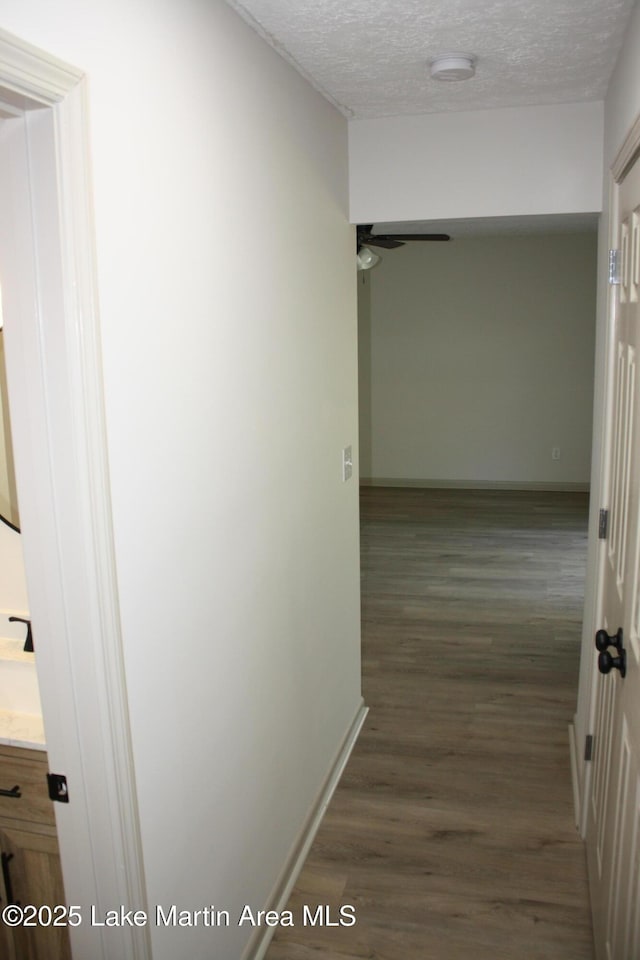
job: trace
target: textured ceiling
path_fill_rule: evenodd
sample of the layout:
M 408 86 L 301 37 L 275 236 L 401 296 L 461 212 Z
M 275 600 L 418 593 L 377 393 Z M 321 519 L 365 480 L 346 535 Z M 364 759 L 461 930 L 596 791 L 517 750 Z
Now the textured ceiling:
M 634 0 L 226 0 L 347 117 L 365 118 L 603 99 Z M 428 63 L 434 56 L 451 51 L 473 52 L 478 58 L 476 77 L 466 82 L 450 83 L 430 79 Z

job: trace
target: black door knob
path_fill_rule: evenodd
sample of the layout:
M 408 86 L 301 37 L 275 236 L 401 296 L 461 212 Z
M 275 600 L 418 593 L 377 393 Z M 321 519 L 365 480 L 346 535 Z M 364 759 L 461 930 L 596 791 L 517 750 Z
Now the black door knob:
M 598 630 L 595 635 L 595 645 L 598 651 L 605 651 L 610 646 L 614 646 L 617 650 L 621 650 L 623 645 L 623 629 L 620 627 L 615 635 L 608 635 L 606 631 L 603 629 Z
M 598 669 L 602 674 L 606 674 L 610 673 L 612 669 L 618 669 L 623 679 L 626 674 L 626 651 L 621 648 L 619 656 L 614 658 L 608 650 L 600 651 L 598 659 Z

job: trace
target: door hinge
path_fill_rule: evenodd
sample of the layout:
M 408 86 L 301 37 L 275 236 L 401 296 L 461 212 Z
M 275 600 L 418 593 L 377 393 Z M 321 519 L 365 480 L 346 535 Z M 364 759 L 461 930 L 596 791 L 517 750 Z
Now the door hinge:
M 610 285 L 619 285 L 621 281 L 621 258 L 619 249 L 609 249 L 608 272 L 608 281 Z
M 601 540 L 606 540 L 608 535 L 608 529 L 609 509 L 600 509 L 599 513 L 599 517 L 598 538 Z
M 593 751 L 594 735 L 587 735 L 585 740 L 585 744 L 584 761 L 592 761 Z
M 66 775 L 53 774 L 47 773 L 47 779 L 49 796 L 51 800 L 68 804 L 69 800 Z

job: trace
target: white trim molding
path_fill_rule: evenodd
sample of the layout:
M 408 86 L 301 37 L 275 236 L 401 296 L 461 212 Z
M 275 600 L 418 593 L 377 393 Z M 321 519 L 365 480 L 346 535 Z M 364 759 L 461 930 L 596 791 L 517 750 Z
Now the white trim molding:
M 558 483 L 542 481 L 486 481 L 439 479 L 391 478 L 382 477 L 374 478 L 366 478 L 360 477 L 360 486 L 383 487 L 392 487 L 448 489 L 534 491 L 565 492 L 589 492 L 590 486 L 588 482 L 573 483 L 569 482 Z
M 336 758 L 313 806 L 293 846 L 292 850 L 268 900 L 266 909 L 281 912 L 285 909 L 294 886 L 304 864 L 332 797 L 337 787 L 357 740 L 369 710 L 361 700 L 354 719 L 345 736 Z M 263 960 L 275 931 L 273 927 L 258 927 L 249 941 L 241 960 Z
M 1 83 L 3 90 L 8 90 L 25 99 L 25 108 L 37 106 L 52 106 L 56 103 L 63 100 L 82 78 L 82 72 L 45 53 L 0 29 L 0 45 Z
M 26 569 L 50 768 L 68 776 L 69 805 L 55 805 L 67 901 L 102 911 L 119 906 L 146 910 L 146 894 L 116 583 L 103 396 L 88 141 L 86 82 L 81 72 L 0 31 L 0 96 L 25 112 L 3 124 L 1 168 L 11 177 L 11 191 L 0 192 L 8 225 L 0 233 L 4 269 L 3 295 L 8 370 Z M 151 957 L 150 934 L 145 927 L 102 931 L 86 922 L 70 931 L 73 956 L 118 960 L 147 960 Z
M 576 732 L 575 725 L 572 721 L 568 726 L 572 788 L 574 804 L 574 821 L 578 830 L 580 829 L 581 819 L 581 804 L 580 789 L 577 757 Z
M 616 184 L 620 184 L 635 161 L 640 151 L 640 115 L 635 120 L 628 132 L 611 168 L 611 175 Z

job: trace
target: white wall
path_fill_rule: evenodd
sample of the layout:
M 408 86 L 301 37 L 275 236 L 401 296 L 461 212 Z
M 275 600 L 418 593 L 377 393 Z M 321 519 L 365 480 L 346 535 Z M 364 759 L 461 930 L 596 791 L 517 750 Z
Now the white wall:
M 363 478 L 414 482 L 499 483 L 557 485 L 588 484 L 590 471 L 595 312 L 596 237 L 595 233 L 460 238 L 446 244 L 407 244 L 397 251 L 382 251 L 382 262 L 371 271 L 365 291 L 370 287 L 370 321 L 363 304 L 360 321 L 361 355 L 361 469 Z M 557 445 L 562 459 L 553 461 L 550 453 Z
M 372 383 L 371 368 L 372 356 L 371 289 L 372 271 L 363 271 L 358 273 L 358 289 L 357 293 L 358 313 L 358 379 L 359 401 L 359 459 L 361 480 L 371 477 L 372 415 Z
M 4 337 L 0 331 L 0 514 L 14 525 L 19 526 L 20 522 L 15 479 L 15 472 L 11 430 L 10 414 L 8 400 L 5 360 Z
M 601 207 L 603 107 L 601 103 L 583 103 L 352 121 L 349 125 L 350 179 L 350 212 L 352 223 L 600 211 Z
M 21 637 L 25 632 L 25 627 L 21 625 L 14 628 L 7 624 L 6 615 L 12 615 L 29 616 L 29 604 L 26 586 L 21 534 L 0 521 L 0 637 Z M 0 710 L 5 709 L 4 705 L 0 701 Z
M 604 142 L 605 158 L 605 179 L 627 133 L 640 111 L 640 65 L 638 54 L 640 47 L 640 10 L 637 3 L 625 32 L 625 41 L 610 83 L 605 103 L 605 138 Z
M 149 902 L 195 909 L 211 903 L 234 914 L 246 903 L 263 907 L 360 704 L 357 485 L 341 483 L 341 448 L 356 441 L 357 421 L 354 235 L 347 221 L 347 123 L 224 4 L 215 0 L 100 0 L 89 5 L 78 0 L 6 0 L 0 26 L 88 72 L 98 270 L 116 553 L 133 743 Z M 154 958 L 239 958 L 251 929 L 152 929 Z

